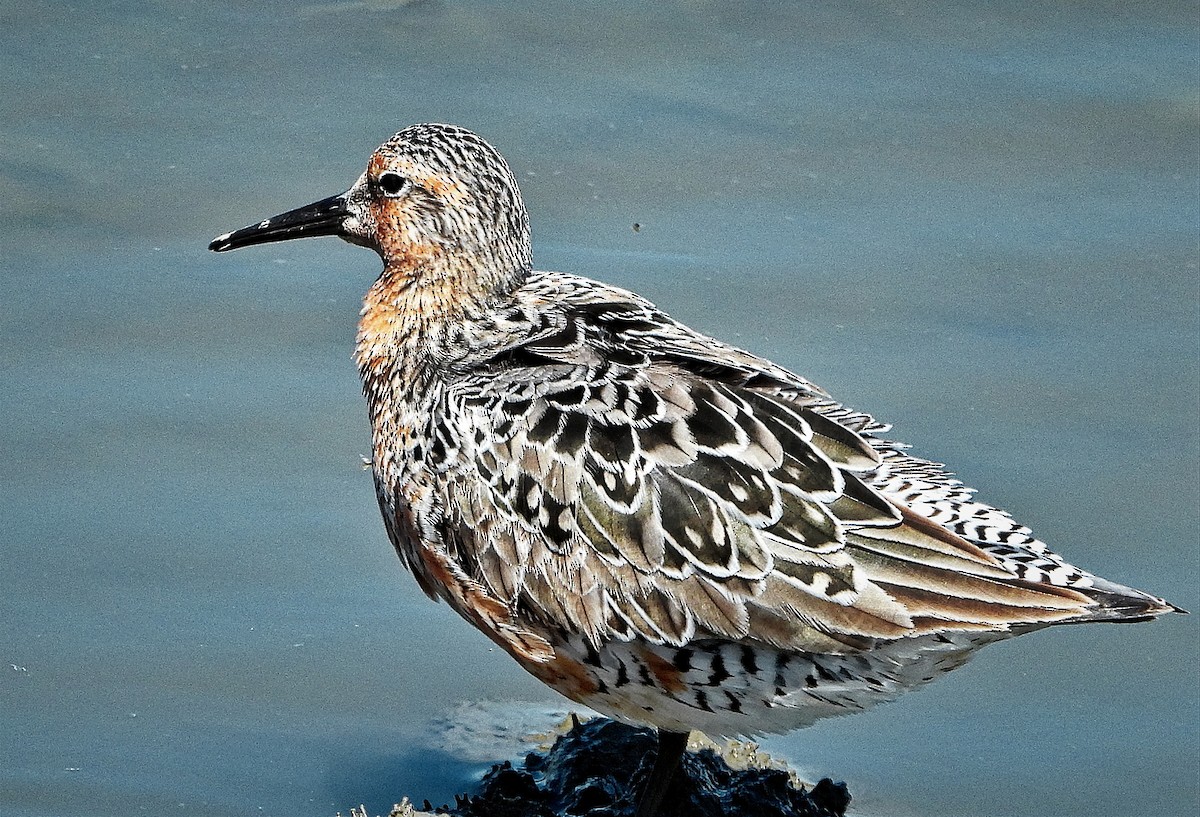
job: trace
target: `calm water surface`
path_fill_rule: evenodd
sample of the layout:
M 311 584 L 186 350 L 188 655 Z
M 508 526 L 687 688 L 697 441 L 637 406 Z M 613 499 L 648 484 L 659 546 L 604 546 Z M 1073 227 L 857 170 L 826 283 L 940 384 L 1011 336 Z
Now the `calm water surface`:
M 580 272 L 641 291 L 682 319 L 801 371 L 847 402 L 898 424 L 895 434 L 953 469 L 1081 565 L 1198 610 L 1198 43 L 1194 3 L 607 3 L 601 8 L 446 1 L 412 3 L 8 2 L 0 10 L 0 800 L 6 815 L 330 815 L 362 801 L 379 813 L 403 793 L 440 802 L 471 781 L 488 755 L 440 737 L 464 702 L 494 702 L 496 720 L 511 727 L 564 704 L 445 608 L 425 600 L 390 552 L 360 458 L 368 449 L 364 410 L 349 355 L 360 296 L 379 270 L 373 255 L 331 240 L 277 245 L 218 258 L 204 249 L 212 235 L 347 188 L 379 141 L 416 120 L 458 121 L 496 142 L 519 173 L 533 216 L 537 265 Z M 860 814 L 975 817 L 1197 813 L 1200 761 L 1198 621 L 1179 615 L 1148 626 L 1061 628 L 986 649 L 969 667 L 889 707 L 766 741 L 806 773 L 847 779 Z

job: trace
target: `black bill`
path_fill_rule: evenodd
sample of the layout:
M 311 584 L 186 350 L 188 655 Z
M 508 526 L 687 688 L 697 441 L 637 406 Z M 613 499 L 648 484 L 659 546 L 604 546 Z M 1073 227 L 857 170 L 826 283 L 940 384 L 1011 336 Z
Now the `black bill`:
M 343 234 L 342 226 L 349 213 L 347 206 L 347 195 L 342 193 L 269 218 L 257 224 L 248 226 L 216 237 L 209 245 L 209 249 L 217 253 L 252 245 L 314 236 L 339 236 Z

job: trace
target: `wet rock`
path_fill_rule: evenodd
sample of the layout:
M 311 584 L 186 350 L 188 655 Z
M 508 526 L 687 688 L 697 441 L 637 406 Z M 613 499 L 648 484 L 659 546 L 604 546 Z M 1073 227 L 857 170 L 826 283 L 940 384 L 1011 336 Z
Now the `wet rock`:
M 419 817 L 430 812 L 461 817 L 626 817 L 632 813 L 658 742 L 654 732 L 600 718 L 583 722 L 572 719 L 573 728 L 558 737 L 548 751 L 530 753 L 518 767 L 506 761 L 495 766 L 484 776 L 478 793 L 457 796 L 455 805 L 417 811 L 406 800 L 394 809 L 389 817 Z M 661 817 L 843 817 L 851 799 L 845 784 L 823 779 L 809 790 L 799 783 L 791 772 L 759 752 L 753 744 L 734 744 L 725 748 L 709 743 L 696 751 L 694 740 L 662 808 Z M 352 817 L 367 817 L 364 811 L 352 810 Z

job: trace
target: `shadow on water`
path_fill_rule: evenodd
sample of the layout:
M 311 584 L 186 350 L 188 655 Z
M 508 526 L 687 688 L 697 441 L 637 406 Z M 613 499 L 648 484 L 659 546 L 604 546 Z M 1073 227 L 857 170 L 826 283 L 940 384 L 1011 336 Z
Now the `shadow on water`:
M 385 813 L 407 793 L 419 804 L 427 798 L 434 806 L 453 801 L 454 793 L 474 790 L 479 784 L 480 775 L 486 770 L 487 765 L 468 761 L 457 755 L 437 748 L 413 746 L 400 751 L 378 751 L 370 747 L 331 754 L 327 759 L 328 770 L 319 788 L 319 799 L 334 802 L 343 813 L 352 807 L 364 805 L 370 814 Z

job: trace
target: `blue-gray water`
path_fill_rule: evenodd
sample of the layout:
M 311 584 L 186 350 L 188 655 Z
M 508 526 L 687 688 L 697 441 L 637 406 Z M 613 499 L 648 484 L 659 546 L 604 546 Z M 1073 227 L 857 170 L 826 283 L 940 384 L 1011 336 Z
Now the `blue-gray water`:
M 0 812 L 4 815 L 325 815 L 364 801 L 376 813 L 402 794 L 442 801 L 479 771 L 478 760 L 441 745 L 435 726 L 464 701 L 497 701 L 500 713 L 562 704 L 450 611 L 423 598 L 387 544 L 360 456 L 367 453 L 366 420 L 349 354 L 360 296 L 379 269 L 374 255 L 330 239 L 213 255 L 204 246 L 215 234 L 347 188 L 379 141 L 416 120 L 457 121 L 493 140 L 517 169 L 533 216 L 537 265 L 582 273 L 641 291 L 680 318 L 802 372 L 847 402 L 897 424 L 895 435 L 953 469 L 1081 565 L 1198 610 L 1198 64 L 1195 3 L 984 2 L 511 4 L 433 1 L 420 3 L 8 2 L 0 7 Z M 1195 814 L 1200 805 L 1199 630 L 1194 614 L 1140 626 L 1058 628 L 988 648 L 964 669 L 898 703 L 765 742 L 807 773 L 847 779 L 860 814 L 965 817 Z

